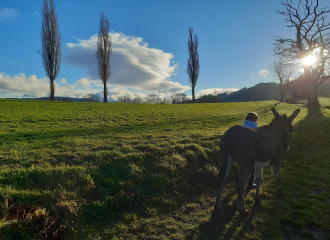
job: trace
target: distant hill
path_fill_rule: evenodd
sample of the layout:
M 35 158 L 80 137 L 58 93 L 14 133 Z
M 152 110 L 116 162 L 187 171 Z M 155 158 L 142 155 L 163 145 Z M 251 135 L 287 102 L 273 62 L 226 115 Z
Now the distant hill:
M 95 102 L 95 100 L 88 98 L 81 98 L 65 97 L 56 97 L 55 95 L 55 99 L 58 101 L 71 101 L 86 102 Z M 49 100 L 49 97 L 42 97 L 40 98 L 35 98 L 32 100 Z
M 221 102 L 247 102 L 254 101 L 275 100 L 280 100 L 279 88 L 279 84 L 272 82 L 268 82 L 270 83 L 260 83 L 252 87 L 248 88 L 243 88 L 235 92 L 229 93 L 231 94 L 223 93 L 225 94 L 220 94 Z
M 56 97 L 55 95 L 55 100 L 58 101 L 69 101 L 86 102 L 95 102 L 95 100 L 88 98 L 80 98 L 64 97 Z M 15 100 L 13 99 L 26 100 L 49 100 L 49 97 L 41 97 L 39 98 L 5 98 L 7 99 L 11 99 Z
M 225 93 L 216 96 L 221 98 L 221 102 L 246 102 L 255 101 L 276 100 L 280 100 L 280 91 L 279 93 L 280 84 L 273 82 L 269 82 L 267 83 L 260 83 L 252 87 L 248 88 L 243 88 L 235 92 L 229 93 L 231 94 Z M 294 98 L 306 98 L 308 94 L 308 90 L 306 89 L 306 85 L 303 79 L 297 79 L 289 83 L 287 95 L 287 99 Z M 318 96 L 328 96 L 330 93 L 330 81 L 324 83 L 319 87 L 318 92 Z
M 231 102 L 250 102 L 257 101 L 276 100 L 280 100 L 280 95 L 279 91 L 280 85 L 274 82 L 269 82 L 267 83 L 260 83 L 252 87 L 248 88 L 245 87 L 235 92 L 229 93 L 224 93 L 216 95 L 210 94 L 202 96 L 196 99 L 196 103 L 208 103 Z M 192 100 L 189 100 L 184 103 L 190 103 Z
M 269 82 L 267 83 L 259 83 L 252 87 L 248 88 L 245 87 L 235 92 L 218 94 L 217 96 L 211 94 L 202 96 L 196 99 L 196 103 L 208 103 L 231 102 L 248 102 L 259 101 L 276 100 L 280 100 L 280 96 L 279 89 L 281 84 L 273 82 Z M 306 98 L 307 94 L 306 85 L 303 79 L 298 79 L 290 82 L 288 88 L 287 99 L 296 98 Z M 92 98 L 83 98 L 61 97 L 54 97 L 58 101 L 67 101 L 90 102 L 95 102 L 96 100 Z M 319 87 L 318 94 L 320 96 L 330 96 L 330 81 L 324 83 Z M 32 100 L 49 100 L 49 97 L 43 97 L 39 98 L 6 98 L 9 99 Z M 185 103 L 189 103 L 192 101 L 190 100 L 183 102 Z

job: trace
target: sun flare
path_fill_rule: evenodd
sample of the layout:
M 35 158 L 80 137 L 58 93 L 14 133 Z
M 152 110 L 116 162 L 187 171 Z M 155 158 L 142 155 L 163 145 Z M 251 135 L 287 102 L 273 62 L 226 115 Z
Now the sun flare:
M 303 62 L 303 65 L 308 66 L 313 65 L 316 61 L 316 57 L 312 55 L 308 55 L 310 56 L 305 57 L 302 62 Z

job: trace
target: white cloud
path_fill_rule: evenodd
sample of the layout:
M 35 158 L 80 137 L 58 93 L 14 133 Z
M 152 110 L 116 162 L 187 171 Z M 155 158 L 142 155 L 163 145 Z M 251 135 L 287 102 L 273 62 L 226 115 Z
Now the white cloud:
M 171 53 L 166 53 L 159 49 L 151 48 L 139 37 L 134 37 L 119 33 L 111 33 L 112 43 L 111 70 L 111 76 L 108 82 L 108 86 L 121 87 L 128 87 L 143 92 L 172 93 L 183 92 L 191 88 L 180 84 L 180 83 L 169 80 L 176 72 L 178 65 L 171 63 L 173 56 Z M 81 67 L 87 70 L 87 74 L 86 78 L 96 85 L 101 86 L 102 83 L 99 79 L 97 64 L 95 57 L 97 38 L 97 34 L 86 40 L 79 39 L 77 43 L 66 43 L 70 53 L 65 57 L 66 63 Z
M 115 95 L 110 95 L 110 98 L 114 101 L 118 101 L 119 100 L 117 96 Z M 103 97 L 103 96 L 102 95 L 102 97 Z
M 45 78 L 37 78 L 34 74 L 28 77 L 23 73 L 14 76 L 10 76 L 5 73 L 0 73 L 0 97 L 3 98 L 9 98 L 7 97 L 15 98 L 15 97 L 19 98 L 23 96 L 36 97 L 42 97 L 49 96 L 49 79 Z M 55 81 L 55 96 L 75 97 L 80 98 L 86 96 L 87 94 L 100 92 L 101 90 L 83 86 L 78 86 L 74 84 L 63 86 L 61 86 L 66 80 L 61 78 L 60 85 Z
M 18 9 L 8 8 L 0 8 L 0 20 L 5 19 L 13 19 L 19 16 L 20 15 L 20 11 Z
M 0 73 L 0 90 L 17 93 L 21 93 L 19 94 L 22 95 L 22 93 L 28 93 L 35 94 L 49 91 L 49 83 L 46 78 L 40 79 L 39 79 L 34 75 L 27 77 L 22 73 L 18 75 L 13 76 L 9 76 L 4 73 Z
M 0 73 L 0 98 L 17 98 L 26 97 L 30 98 L 41 97 L 45 97 L 49 96 L 49 78 L 37 78 L 35 75 L 27 76 L 23 73 L 17 75 L 11 76 L 4 73 Z M 102 102 L 103 99 L 103 89 L 95 87 L 93 83 L 88 79 L 82 78 L 72 84 L 68 84 L 66 79 L 62 78 L 57 82 L 55 82 L 55 96 L 70 97 L 80 98 L 84 97 L 88 94 L 96 94 Z M 124 87 L 108 87 L 108 101 L 116 101 L 123 96 L 127 96 L 133 99 L 137 97 L 143 98 L 144 100 L 148 93 L 156 93 L 161 98 L 169 98 L 172 93 L 164 92 L 160 91 L 156 92 L 148 91 L 142 92 L 135 89 Z M 214 88 L 210 89 L 204 89 L 197 92 L 195 97 L 200 97 L 209 94 L 214 94 L 214 89 L 219 93 L 236 91 L 239 89 L 231 88 L 226 89 L 220 88 Z
M 197 92 L 196 96 L 199 97 L 203 97 L 201 96 L 212 94 L 212 95 L 216 92 L 218 94 L 220 94 L 226 92 L 230 93 L 233 92 L 237 91 L 240 89 L 232 88 L 225 89 L 221 88 L 213 88 L 209 89 L 204 89 Z
M 135 91 L 124 87 L 116 87 L 108 89 L 108 96 L 114 101 L 118 101 L 119 98 L 124 96 L 128 96 L 129 98 L 133 99 L 137 97 L 142 97 L 140 98 L 144 99 L 146 98 L 148 93 L 144 92 L 144 93 Z M 170 94 L 162 93 L 155 93 L 161 98 L 169 98 L 170 96 Z M 101 99 L 103 99 L 103 92 L 102 95 Z
M 260 70 L 258 73 L 261 78 L 265 79 L 270 72 L 266 70 Z
M 63 78 L 61 79 L 60 80 L 59 84 L 64 85 L 68 84 L 67 83 L 67 80 Z
M 82 85 L 86 87 L 91 86 L 91 84 L 88 79 L 84 78 L 79 79 L 81 80 L 76 81 L 76 83 L 74 84 L 81 85 Z
M 37 78 L 35 75 L 27 76 L 23 73 L 16 75 L 11 76 L 4 73 L 0 73 L 0 98 L 16 98 L 29 97 L 27 98 L 45 97 L 49 96 L 49 78 Z M 102 101 L 103 98 L 103 88 L 95 87 L 94 83 L 91 84 L 90 79 L 82 78 L 72 84 L 68 84 L 66 79 L 63 78 L 58 81 L 55 81 L 55 96 L 70 97 L 81 98 L 86 97 L 87 94 L 97 94 Z M 138 96 L 144 99 L 149 92 L 140 92 L 137 90 L 125 87 L 108 87 L 108 101 L 117 101 L 120 97 L 124 96 L 128 96 L 132 99 Z M 161 92 L 154 92 L 162 98 L 167 98 L 171 95 L 169 93 Z

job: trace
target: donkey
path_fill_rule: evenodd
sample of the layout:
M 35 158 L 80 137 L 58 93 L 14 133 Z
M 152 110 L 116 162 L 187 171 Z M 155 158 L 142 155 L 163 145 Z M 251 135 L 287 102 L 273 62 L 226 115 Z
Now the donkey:
M 280 158 L 283 152 L 290 150 L 291 134 L 294 130 L 292 123 L 301 110 L 299 109 L 295 110 L 291 116 L 287 117 L 285 114 L 281 116 L 274 108 L 270 108 L 275 117 L 270 124 L 255 129 L 251 129 L 241 126 L 234 126 L 227 130 L 221 139 L 220 144 L 220 171 L 216 178 L 215 187 L 216 193 L 216 203 L 212 215 L 218 213 L 221 207 L 221 198 L 225 183 L 234 161 L 239 165 L 239 171 L 237 181 L 237 189 L 239 209 L 240 214 L 244 215 L 248 214 L 245 208 L 243 200 L 244 190 L 245 186 L 253 168 L 255 168 L 256 182 L 256 189 L 255 202 L 260 204 L 260 189 L 263 179 L 263 167 L 270 165 L 273 171 L 276 182 L 278 194 L 283 194 L 280 185 Z

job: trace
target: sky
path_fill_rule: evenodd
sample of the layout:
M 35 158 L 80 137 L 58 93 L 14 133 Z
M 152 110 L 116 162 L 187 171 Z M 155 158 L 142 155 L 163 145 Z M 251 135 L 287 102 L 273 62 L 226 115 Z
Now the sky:
M 109 18 L 112 41 L 111 76 L 107 83 L 109 100 L 114 102 L 120 97 L 126 95 L 131 97 L 144 96 L 149 93 L 155 93 L 162 97 L 168 97 L 172 94 L 184 92 L 191 97 L 191 88 L 186 70 L 188 53 L 187 44 L 189 27 L 192 27 L 199 40 L 200 74 L 195 91 L 198 96 L 215 92 L 234 91 L 244 87 L 251 87 L 261 82 L 270 82 L 274 80 L 269 67 L 275 58 L 272 54 L 274 37 L 293 37 L 294 33 L 284 25 L 282 16 L 276 13 L 276 9 L 280 7 L 280 0 L 238 0 L 234 1 L 204 0 L 122 0 L 118 1 L 86 0 L 55 0 L 62 40 L 62 59 L 61 70 L 55 85 L 55 96 L 82 97 L 92 93 L 102 96 L 102 83 L 99 77 L 95 55 L 100 13 L 103 12 Z M 42 67 L 42 60 L 39 52 L 41 48 L 41 16 L 42 0 L 0 0 L 0 98 L 17 97 L 38 97 L 49 96 L 49 80 Z

